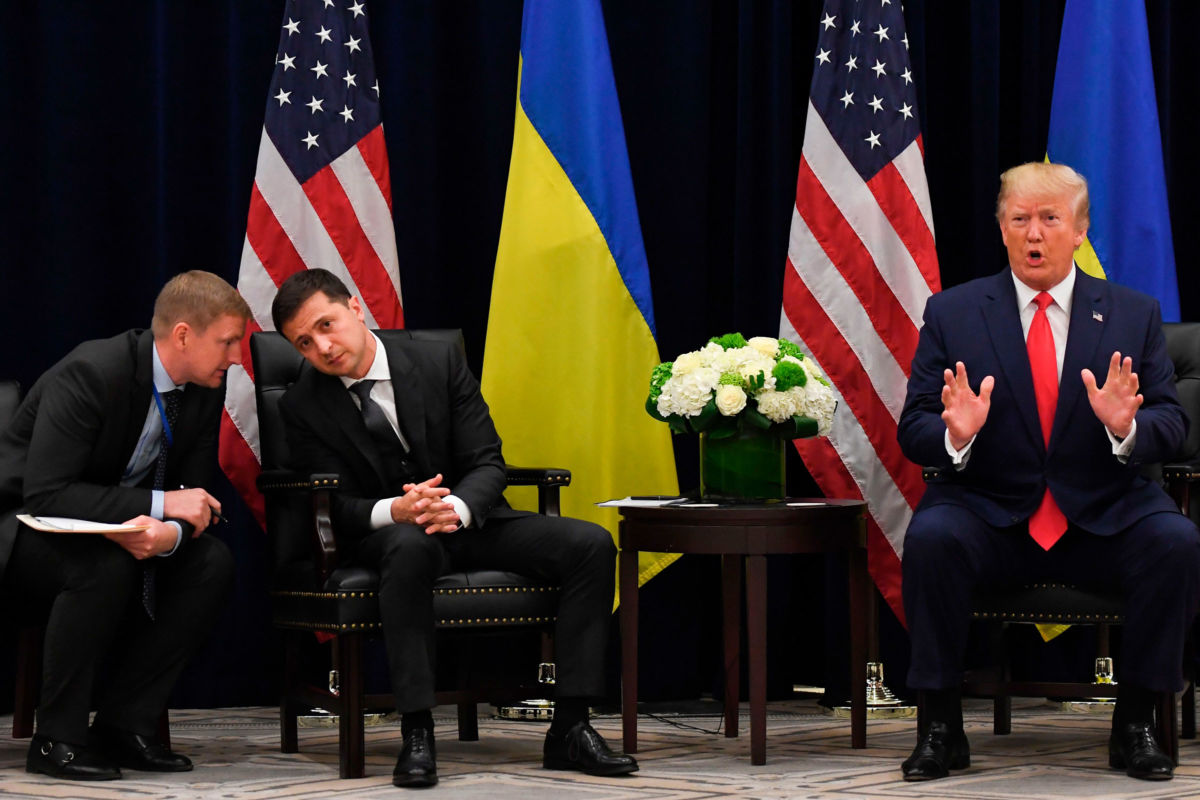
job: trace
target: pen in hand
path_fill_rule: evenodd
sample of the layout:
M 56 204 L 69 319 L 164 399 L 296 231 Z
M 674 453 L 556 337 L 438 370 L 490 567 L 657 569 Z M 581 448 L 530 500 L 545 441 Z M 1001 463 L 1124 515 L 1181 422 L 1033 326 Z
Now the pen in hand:
M 221 515 L 219 511 L 214 507 L 210 506 L 210 511 L 212 515 L 212 524 L 217 524 L 223 522 L 228 523 L 227 519 Z M 180 490 L 184 490 L 191 488 L 181 484 L 179 487 Z

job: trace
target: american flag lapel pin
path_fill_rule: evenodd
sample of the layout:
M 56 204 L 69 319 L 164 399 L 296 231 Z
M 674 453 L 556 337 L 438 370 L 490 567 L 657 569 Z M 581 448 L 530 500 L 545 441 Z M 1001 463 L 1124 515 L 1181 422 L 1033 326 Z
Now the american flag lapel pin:
M 1093 320 L 1099 322 L 1103 322 L 1103 316 L 1100 312 L 1093 310 L 1092 315 Z

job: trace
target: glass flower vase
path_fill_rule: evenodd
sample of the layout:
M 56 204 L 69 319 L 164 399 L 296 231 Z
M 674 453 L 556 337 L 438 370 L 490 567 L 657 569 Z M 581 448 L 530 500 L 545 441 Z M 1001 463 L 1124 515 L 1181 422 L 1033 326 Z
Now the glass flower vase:
M 785 460 L 786 439 L 754 432 L 739 432 L 732 437 L 713 439 L 706 433 L 700 433 L 700 472 L 701 496 L 705 498 L 751 502 L 784 497 L 786 489 Z

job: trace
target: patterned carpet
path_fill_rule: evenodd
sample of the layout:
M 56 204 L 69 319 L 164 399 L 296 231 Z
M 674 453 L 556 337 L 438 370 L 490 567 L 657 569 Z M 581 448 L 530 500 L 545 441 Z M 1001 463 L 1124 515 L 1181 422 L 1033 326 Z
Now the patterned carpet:
M 1200 747 L 1195 740 L 1181 743 L 1182 764 L 1172 782 L 1155 784 L 1133 780 L 1108 767 L 1105 746 L 1109 721 L 1107 715 L 1064 712 L 1034 701 L 1014 702 L 1013 734 L 997 738 L 991 734 L 990 705 L 972 700 L 967 707 L 968 734 L 972 743 L 972 768 L 932 784 L 907 784 L 900 780 L 899 764 L 914 744 L 914 719 L 872 720 L 868 726 L 868 750 L 849 748 L 849 721 L 825 716 L 811 700 L 770 704 L 766 766 L 750 767 L 747 714 L 742 716 L 742 736 L 731 740 L 716 732 L 720 718 L 717 704 L 693 704 L 686 714 L 664 712 L 639 718 L 640 772 L 622 779 L 601 779 L 540 769 L 544 723 L 481 719 L 480 741 L 467 743 L 455 739 L 452 709 L 437 709 L 440 785 L 428 793 L 453 798 L 514 798 L 534 800 L 567 796 L 589 800 L 629 797 L 680 800 L 695 798 L 891 798 L 936 797 L 969 800 L 1012 798 L 1200 798 Z M 367 778 L 343 781 L 337 778 L 336 729 L 313 727 L 301 729 L 301 753 L 279 754 L 275 710 L 266 708 L 171 712 L 174 746 L 197 762 L 195 772 L 164 776 L 128 771 L 123 781 L 95 784 L 60 782 L 23 772 L 27 740 L 0 739 L 0 798 L 142 798 L 256 800 L 279 798 L 396 798 L 405 792 L 390 785 L 390 773 L 400 746 L 399 725 L 389 722 L 367 728 Z M 617 716 L 601 716 L 594 724 L 616 748 L 620 742 L 620 722 Z M 0 716 L 0 730 L 8 730 L 11 720 Z

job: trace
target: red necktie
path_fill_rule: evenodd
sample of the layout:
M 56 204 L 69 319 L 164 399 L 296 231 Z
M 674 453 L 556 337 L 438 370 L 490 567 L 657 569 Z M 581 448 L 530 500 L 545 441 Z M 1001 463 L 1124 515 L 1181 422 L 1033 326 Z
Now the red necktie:
M 1058 373 L 1054 340 L 1045 309 L 1054 299 L 1046 292 L 1041 292 L 1034 299 L 1038 307 L 1030 326 L 1027 338 L 1027 349 L 1030 362 L 1039 419 L 1045 443 L 1049 443 L 1058 396 Z M 1029 533 L 1044 550 L 1049 550 L 1066 531 L 1067 521 L 1047 488 L 1038 507 L 1029 521 Z

